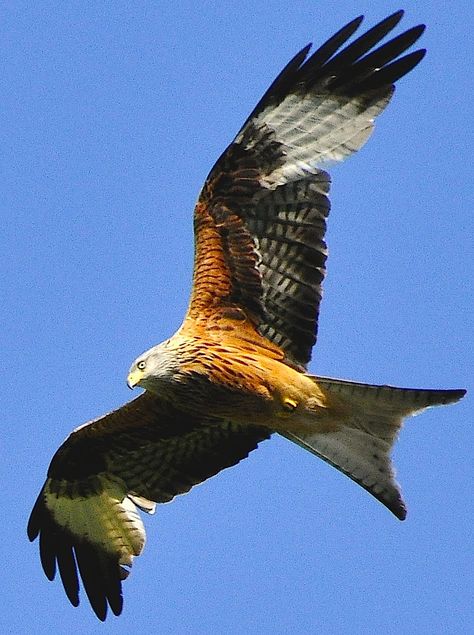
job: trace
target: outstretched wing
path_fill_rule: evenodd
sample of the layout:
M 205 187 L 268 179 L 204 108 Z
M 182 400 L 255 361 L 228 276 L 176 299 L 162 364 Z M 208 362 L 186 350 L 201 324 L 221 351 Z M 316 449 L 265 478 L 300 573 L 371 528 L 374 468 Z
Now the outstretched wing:
M 400 11 L 381 22 L 345 48 L 339 50 L 361 24 L 362 16 L 348 24 L 308 58 L 309 45 L 295 56 L 272 84 L 236 137 L 217 162 L 206 180 L 195 210 L 195 236 L 196 246 L 193 291 L 186 321 L 211 326 L 220 318 L 246 318 L 269 340 L 282 348 L 290 361 L 302 366 L 308 363 L 316 338 L 321 286 L 325 273 L 326 249 L 324 237 L 329 206 L 329 175 L 319 167 L 328 162 L 341 160 L 358 150 L 371 134 L 374 119 L 387 105 L 393 92 L 393 83 L 412 69 L 424 56 L 424 49 L 398 57 L 419 38 L 424 29 L 423 24 L 413 28 L 372 50 L 396 25 L 404 13 Z
M 175 496 L 189 491 L 192 487 L 245 458 L 262 440 L 268 438 L 270 431 L 250 426 L 245 427 L 225 422 L 207 424 L 177 412 L 154 396 L 145 393 L 128 404 L 75 430 L 57 451 L 50 465 L 46 482 L 32 511 L 28 526 L 28 535 L 31 541 L 39 536 L 40 555 L 44 572 L 50 580 L 54 579 L 57 565 L 67 596 L 74 606 L 79 605 L 79 575 L 92 607 L 99 619 L 105 620 L 108 605 L 114 614 L 119 615 L 122 609 L 122 581 L 127 577 L 133 558 L 141 553 L 145 542 L 145 531 L 137 507 L 152 514 L 156 503 L 168 502 Z

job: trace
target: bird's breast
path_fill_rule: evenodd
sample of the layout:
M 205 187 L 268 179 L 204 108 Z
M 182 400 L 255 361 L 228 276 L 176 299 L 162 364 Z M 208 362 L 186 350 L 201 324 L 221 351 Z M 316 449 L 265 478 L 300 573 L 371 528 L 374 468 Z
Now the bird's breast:
M 245 344 L 241 347 L 235 344 L 195 338 L 181 340 L 175 350 L 177 371 L 160 380 L 160 385 L 156 392 L 173 402 L 174 407 L 208 418 L 222 418 L 236 422 L 263 425 L 273 428 L 279 419 L 287 418 L 303 407 L 310 397 L 314 400 L 316 385 L 306 375 L 288 366 L 279 360 L 266 354 L 265 349 L 252 348 Z

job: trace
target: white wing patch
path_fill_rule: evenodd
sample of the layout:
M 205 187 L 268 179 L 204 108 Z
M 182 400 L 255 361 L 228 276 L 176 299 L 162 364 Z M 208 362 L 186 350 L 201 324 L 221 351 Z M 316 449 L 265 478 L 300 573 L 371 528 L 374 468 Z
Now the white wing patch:
M 44 500 L 47 508 L 56 524 L 65 529 L 79 541 L 85 541 L 102 551 L 114 556 L 121 565 L 131 566 L 133 558 L 142 552 L 145 542 L 145 530 L 135 504 L 126 494 L 122 483 L 110 475 L 99 475 L 104 490 L 97 494 L 79 495 L 68 495 L 66 488 L 70 491 L 71 482 L 46 480 L 44 492 Z
M 331 162 L 340 161 L 359 150 L 372 134 L 374 120 L 388 104 L 393 91 L 389 86 L 358 97 L 350 97 L 342 95 L 318 94 L 307 93 L 303 98 L 297 94 L 290 94 L 277 106 L 271 106 L 258 115 L 251 124 L 257 128 L 266 128 L 272 130 L 276 142 L 282 144 L 285 157 L 284 163 L 262 179 L 261 184 L 270 189 L 318 171 L 318 167 Z M 241 142 L 245 133 L 245 128 L 236 139 L 237 143 Z M 255 140 L 249 142 L 245 147 L 251 149 Z

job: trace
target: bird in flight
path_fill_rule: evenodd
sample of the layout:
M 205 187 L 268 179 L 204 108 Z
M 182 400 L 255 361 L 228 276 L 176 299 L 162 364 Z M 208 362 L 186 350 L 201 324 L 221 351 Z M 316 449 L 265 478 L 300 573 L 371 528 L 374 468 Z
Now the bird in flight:
M 116 616 L 122 612 L 122 584 L 145 543 L 144 527 L 138 509 L 152 514 L 157 503 L 164 503 L 241 460 L 272 434 L 280 434 L 334 466 L 368 491 L 402 521 L 407 513 L 389 456 L 404 418 L 427 407 L 457 402 L 465 390 L 407 389 L 313 376 L 306 371 L 316 339 L 319 308 L 327 254 L 324 238 L 329 207 L 330 177 L 323 167 L 355 153 L 370 137 L 376 116 L 385 109 L 394 91 L 394 83 L 420 63 L 426 51 L 406 52 L 425 31 L 421 24 L 379 44 L 403 17 L 400 10 L 344 46 L 363 21 L 361 16 L 347 24 L 311 55 L 309 44 L 296 55 L 279 74 L 212 169 L 202 189 L 194 212 L 195 254 L 192 294 L 185 319 L 175 335 L 139 356 L 129 369 L 128 384 L 146 389 L 143 394 L 123 406 L 74 430 L 53 456 L 46 480 L 29 518 L 28 535 L 32 541 L 39 537 L 40 558 L 45 574 L 52 581 L 58 568 L 67 597 L 74 606 L 79 605 L 79 577 L 96 616 L 104 621 L 109 607 Z

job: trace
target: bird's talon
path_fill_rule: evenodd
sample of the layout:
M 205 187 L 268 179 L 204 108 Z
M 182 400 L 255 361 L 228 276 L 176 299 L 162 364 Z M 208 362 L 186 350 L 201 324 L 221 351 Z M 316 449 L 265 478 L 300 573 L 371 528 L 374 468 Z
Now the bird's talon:
M 296 401 L 290 398 L 284 398 L 282 403 L 283 407 L 287 414 L 291 414 L 296 408 L 298 404 Z

